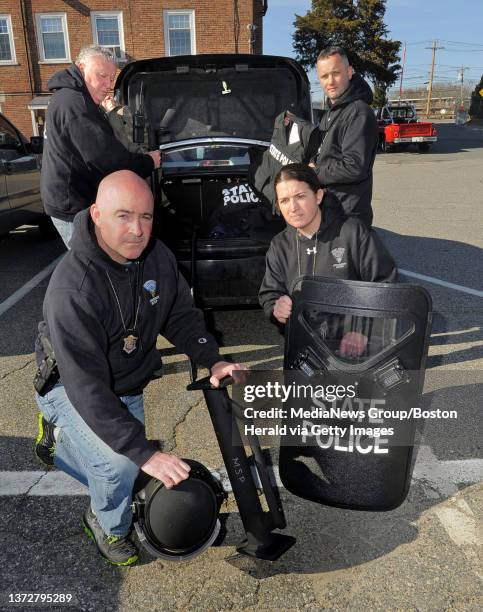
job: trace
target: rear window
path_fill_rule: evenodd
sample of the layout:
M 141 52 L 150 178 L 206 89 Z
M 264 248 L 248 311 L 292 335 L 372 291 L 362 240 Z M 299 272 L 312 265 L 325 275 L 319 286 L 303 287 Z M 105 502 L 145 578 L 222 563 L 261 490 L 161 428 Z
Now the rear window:
M 394 118 L 395 119 L 411 119 L 415 118 L 415 112 L 413 108 L 409 107 L 402 107 L 398 108 L 392 108 L 391 111 Z
M 177 149 L 173 151 L 163 151 L 163 169 L 176 170 L 181 170 L 189 168 L 195 168 L 200 169 L 205 168 L 209 169 L 226 167 L 225 168 L 247 167 L 250 163 L 250 158 L 249 151 L 254 147 L 250 146 L 209 144 L 207 145 L 192 146 Z

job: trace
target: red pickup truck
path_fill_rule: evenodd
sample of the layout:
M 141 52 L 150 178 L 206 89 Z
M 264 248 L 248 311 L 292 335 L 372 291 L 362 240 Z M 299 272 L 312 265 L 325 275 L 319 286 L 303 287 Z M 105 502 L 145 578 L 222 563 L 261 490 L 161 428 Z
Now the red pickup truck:
M 388 105 L 375 110 L 379 129 L 379 141 L 380 147 L 384 152 L 388 152 L 397 146 L 410 144 L 414 143 L 418 145 L 419 153 L 429 151 L 430 144 L 437 141 L 437 131 L 432 122 L 421 122 L 417 120 L 415 106 L 402 104 L 395 106 Z

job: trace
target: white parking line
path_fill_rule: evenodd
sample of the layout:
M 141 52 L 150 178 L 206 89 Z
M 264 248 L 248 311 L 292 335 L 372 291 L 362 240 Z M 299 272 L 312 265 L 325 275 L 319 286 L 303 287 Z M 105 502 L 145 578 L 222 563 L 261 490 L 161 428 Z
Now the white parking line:
M 52 272 L 64 255 L 63 254 L 57 258 L 36 275 L 24 285 L 5 300 L 0 303 L 0 317 L 2 315 L 24 297 Z
M 451 289 L 479 297 L 483 298 L 483 291 L 481 291 L 456 284 L 433 277 L 402 269 L 399 268 L 399 272 L 404 275 L 435 284 Z
M 24 297 L 52 272 L 64 255 L 64 253 L 56 259 L 8 298 L 0 303 L 0 316 L 1 316 Z M 439 285 L 447 288 L 483 298 L 483 291 L 477 290 L 429 276 L 410 271 L 403 269 L 398 269 L 403 275 L 411 277 L 431 283 Z
M 471 562 L 473 570 L 481 580 L 483 577 L 483 572 L 481 568 L 481 561 L 478 553 L 482 544 L 481 527 L 476 516 L 466 501 L 457 496 L 447 501 L 444 505 L 438 506 L 433 510 L 448 535 L 451 539 L 461 550 L 467 559 Z
M 477 523 L 476 517 L 470 507 L 464 499 L 455 499 L 451 506 L 444 506 L 435 508 L 434 511 L 443 525 L 446 531 L 453 541 L 457 546 L 470 545 L 479 545 L 481 542 L 481 537 Z
M 479 482 L 483 479 L 483 459 L 447 460 L 441 461 L 435 456 L 430 447 L 424 445 L 419 448 L 417 460 L 414 468 L 413 479 L 422 483 L 428 498 L 450 497 L 458 493 L 458 484 L 470 485 Z M 37 496 L 61 496 L 88 495 L 88 489 L 60 470 L 46 472 L 42 471 L 0 471 L 0 496 L 22 495 Z M 216 470 L 211 470 L 212 474 L 220 480 L 225 491 L 231 492 L 232 488 L 224 466 Z M 278 487 L 283 488 L 279 474 L 278 465 L 269 468 L 272 484 Z M 255 483 L 259 489 L 261 485 L 256 470 L 252 468 Z

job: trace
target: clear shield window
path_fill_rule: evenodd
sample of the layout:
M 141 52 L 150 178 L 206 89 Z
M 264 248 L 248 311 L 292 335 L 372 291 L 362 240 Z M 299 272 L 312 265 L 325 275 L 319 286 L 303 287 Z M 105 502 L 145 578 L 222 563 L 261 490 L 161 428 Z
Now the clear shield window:
M 350 313 L 341 313 L 327 312 L 321 307 L 314 306 L 305 308 L 302 312 L 302 321 L 318 345 L 322 346 L 338 359 L 347 363 L 354 364 L 363 363 L 375 357 L 402 340 L 413 332 L 415 327 L 413 321 L 405 319 L 390 317 L 361 316 Z

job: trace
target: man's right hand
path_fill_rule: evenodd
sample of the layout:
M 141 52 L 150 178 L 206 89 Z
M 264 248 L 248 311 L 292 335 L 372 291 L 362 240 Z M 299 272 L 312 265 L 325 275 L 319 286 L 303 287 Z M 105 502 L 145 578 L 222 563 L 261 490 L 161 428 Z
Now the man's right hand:
M 273 314 L 274 316 L 280 323 L 285 324 L 290 316 L 292 311 L 292 302 L 291 298 L 287 295 L 283 295 L 277 299 L 274 305 Z
M 111 94 L 108 94 L 101 103 L 101 105 L 107 113 L 111 111 L 118 106 L 118 105 L 114 98 Z
M 160 167 L 161 159 L 161 154 L 160 150 L 154 150 L 156 151 L 151 151 L 147 153 L 147 154 L 151 156 L 154 162 L 155 168 L 155 169 Z
M 151 476 L 159 480 L 169 489 L 188 478 L 191 467 L 185 462 L 173 455 L 158 451 L 143 465 L 141 466 L 141 470 Z

